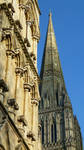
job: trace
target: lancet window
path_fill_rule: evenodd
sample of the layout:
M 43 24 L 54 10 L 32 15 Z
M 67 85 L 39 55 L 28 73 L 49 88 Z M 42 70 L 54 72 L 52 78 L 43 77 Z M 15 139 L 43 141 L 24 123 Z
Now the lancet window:
M 44 108 L 44 102 L 43 97 L 41 100 L 42 108 Z
M 60 132 L 61 140 L 65 139 L 64 138 L 64 123 L 62 119 L 61 118 L 60 125 Z
M 57 136 L 56 127 L 56 122 L 54 122 L 54 128 L 55 140 L 55 144 L 57 140 Z
M 58 91 L 56 91 L 56 95 L 57 107 L 59 105 L 58 96 Z
M 46 143 L 48 143 L 48 120 L 46 118 Z
M 53 144 L 54 138 L 54 128 L 52 123 L 51 128 L 51 141 Z
M 56 125 L 56 120 L 53 120 L 53 123 L 51 125 L 51 140 L 52 144 L 54 142 L 55 144 L 57 140 L 57 136 Z
M 42 130 L 41 128 L 42 133 L 41 131 L 42 139 L 42 144 L 44 144 L 44 121 L 41 122 Z

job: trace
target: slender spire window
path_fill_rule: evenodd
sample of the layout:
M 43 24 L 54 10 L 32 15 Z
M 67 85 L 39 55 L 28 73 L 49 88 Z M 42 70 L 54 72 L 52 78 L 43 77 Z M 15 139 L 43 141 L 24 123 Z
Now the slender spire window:
M 44 108 L 44 104 L 43 97 L 41 101 L 42 103 L 42 108 Z
M 48 143 L 48 121 L 46 119 L 46 143 Z
M 55 142 L 56 144 L 57 138 L 56 127 L 56 122 L 54 122 L 54 132 Z
M 65 139 L 64 138 L 64 124 L 62 119 L 60 122 L 60 130 L 61 140 Z
M 53 120 L 53 122 L 51 126 L 51 140 L 52 144 L 54 142 L 55 144 L 57 140 L 57 136 L 56 125 L 56 120 Z
M 42 135 L 41 133 L 42 137 L 42 144 L 44 144 L 44 121 L 42 121 Z
M 58 100 L 58 92 L 56 92 L 56 94 L 57 106 L 59 105 Z
M 54 138 L 53 127 L 53 123 L 51 126 L 51 142 L 53 143 Z

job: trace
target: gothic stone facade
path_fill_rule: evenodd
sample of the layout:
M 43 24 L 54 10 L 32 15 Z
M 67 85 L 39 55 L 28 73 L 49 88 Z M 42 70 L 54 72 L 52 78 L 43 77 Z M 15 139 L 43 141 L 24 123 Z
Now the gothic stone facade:
M 38 123 L 38 104 L 40 99 L 38 87 L 39 81 L 39 77 L 37 71 L 37 44 L 39 40 L 40 36 L 39 25 L 39 19 L 40 11 L 39 9 L 37 0 L 0 0 L 0 150 L 40 150 L 41 148 L 40 137 L 40 127 Z
M 73 114 L 72 106 L 68 95 L 66 89 L 64 81 L 63 75 L 59 58 L 55 36 L 54 30 L 53 27 L 51 13 L 50 14 L 48 29 L 46 39 L 44 52 L 43 56 L 41 72 L 40 76 L 42 81 L 41 80 L 40 91 L 41 99 L 39 107 L 39 118 L 42 128 L 42 140 L 43 150 L 83 150 L 82 147 L 82 140 L 80 128 L 76 117 Z

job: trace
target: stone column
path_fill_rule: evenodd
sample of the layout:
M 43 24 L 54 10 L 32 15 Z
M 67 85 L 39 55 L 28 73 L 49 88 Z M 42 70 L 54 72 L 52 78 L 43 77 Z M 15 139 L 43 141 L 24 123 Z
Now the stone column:
M 22 26 L 22 31 L 21 32 L 24 39 L 26 36 L 26 23 L 25 10 L 25 5 L 21 4 L 19 6 L 19 19 Z
M 21 78 L 21 77 L 23 73 L 23 69 L 19 67 L 18 66 L 15 70 L 16 74 L 16 89 L 15 93 L 16 103 L 18 104 L 19 108 L 19 110 L 17 112 L 17 116 L 23 115 L 23 106 L 22 103 L 23 105 L 23 100 L 21 98 L 21 90 L 20 92 L 21 88 L 20 86 Z
M 27 20 L 26 22 L 27 28 L 27 38 L 31 44 L 30 39 L 31 41 L 31 26 L 32 22 Z
M 36 139 L 38 139 L 38 100 L 34 99 L 32 99 L 32 114 L 33 112 L 32 117 L 33 115 L 32 122 L 32 130 L 34 134 Z
M 32 118 L 33 116 L 32 121 L 32 129 L 34 140 L 36 140 L 35 144 L 34 145 L 34 150 L 38 149 L 38 100 L 36 99 L 32 99 Z
M 28 127 L 28 132 L 32 131 L 31 130 L 31 94 L 30 96 L 31 85 L 27 83 L 25 83 L 24 86 L 24 100 L 23 113 L 24 116 L 27 121 Z
M 37 38 L 33 36 L 33 52 L 34 56 L 33 58 L 36 68 L 37 66 Z
M 11 94 L 13 94 L 12 91 L 11 79 L 12 75 L 11 73 L 12 69 L 12 57 L 15 55 L 13 51 L 11 50 L 7 50 L 6 53 L 7 57 L 7 61 L 6 74 L 6 82 L 8 86 L 9 90 L 9 93 L 8 98 L 10 94 L 10 97 L 14 96 Z

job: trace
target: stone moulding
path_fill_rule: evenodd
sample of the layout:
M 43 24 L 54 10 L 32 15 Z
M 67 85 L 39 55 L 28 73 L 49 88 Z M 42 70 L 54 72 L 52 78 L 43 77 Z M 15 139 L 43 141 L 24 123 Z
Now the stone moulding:
M 26 150 L 30 150 L 27 144 L 23 138 L 21 134 L 15 125 L 13 121 L 10 117 L 7 110 L 5 108 L 1 101 L 0 102 L 0 108 L 2 112 L 3 110 L 4 114 L 4 115 L 6 118 L 11 127 L 14 131 L 18 138 L 18 142 L 21 142 L 22 144 L 22 146 L 23 144 Z
M 37 76 L 38 83 L 39 81 L 40 83 L 40 78 L 34 65 L 30 57 L 27 49 L 21 35 L 17 28 L 16 24 L 11 14 L 10 13 L 10 12 L 6 3 L 2 3 L 4 4 L 0 4 L 0 9 L 4 10 L 5 13 L 8 18 L 9 21 L 12 26 L 14 26 L 14 31 L 19 42 L 21 46 L 26 58 L 27 58 L 27 62 L 28 62 L 35 76 Z

